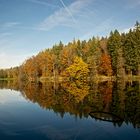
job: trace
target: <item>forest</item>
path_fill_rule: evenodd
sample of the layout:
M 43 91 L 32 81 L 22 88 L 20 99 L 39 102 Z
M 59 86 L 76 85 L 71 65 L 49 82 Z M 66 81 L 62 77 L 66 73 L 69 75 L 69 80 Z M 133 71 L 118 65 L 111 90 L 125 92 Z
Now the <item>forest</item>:
M 0 69 L 0 80 L 7 79 L 17 79 L 21 81 L 30 81 L 34 82 L 38 81 L 57 80 L 72 80 L 76 79 L 83 80 L 90 80 L 106 78 L 109 79 L 122 79 L 126 80 L 134 77 L 140 79 L 140 23 L 136 22 L 135 26 L 128 31 L 130 32 L 125 33 L 121 33 L 117 30 L 111 31 L 109 37 L 93 37 L 88 40 L 75 40 L 75 39 L 67 44 L 63 44 L 60 40 L 60 44 L 56 44 L 52 47 L 40 52 L 35 56 L 33 56 L 23 62 L 20 66 L 7 69 Z

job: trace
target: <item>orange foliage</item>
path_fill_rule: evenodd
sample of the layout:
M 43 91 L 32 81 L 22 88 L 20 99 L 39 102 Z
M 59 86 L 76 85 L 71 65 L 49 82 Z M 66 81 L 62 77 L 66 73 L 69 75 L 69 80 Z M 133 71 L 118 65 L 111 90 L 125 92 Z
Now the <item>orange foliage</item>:
M 99 73 L 107 76 L 111 76 L 112 75 L 112 71 L 111 60 L 110 56 L 106 54 L 102 54 L 100 62 Z

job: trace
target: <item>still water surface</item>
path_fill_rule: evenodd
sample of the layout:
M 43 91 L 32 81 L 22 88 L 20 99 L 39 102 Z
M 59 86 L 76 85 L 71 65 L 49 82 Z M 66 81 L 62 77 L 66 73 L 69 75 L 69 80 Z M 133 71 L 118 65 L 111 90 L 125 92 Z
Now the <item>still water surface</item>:
M 98 83 L 82 83 L 79 81 L 72 83 L 62 83 L 30 84 L 24 84 L 19 85 L 13 82 L 9 83 L 6 82 L 0 83 L 0 137 L 1 140 L 11 139 L 14 140 L 23 140 L 28 139 L 39 140 L 107 140 L 127 140 L 131 139 L 138 140 L 140 139 L 140 86 L 138 82 L 130 83 L 115 83 L 107 82 L 96 84 Z

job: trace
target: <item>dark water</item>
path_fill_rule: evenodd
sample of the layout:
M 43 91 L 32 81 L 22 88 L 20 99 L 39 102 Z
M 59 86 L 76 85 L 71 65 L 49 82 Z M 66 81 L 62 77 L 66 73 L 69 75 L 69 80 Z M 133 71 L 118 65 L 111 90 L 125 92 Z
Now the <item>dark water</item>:
M 28 139 L 39 140 L 131 140 L 129 139 L 140 140 L 140 84 L 137 82 L 130 83 L 128 82 L 122 82 L 114 83 L 110 82 L 94 83 L 91 82 L 87 83 L 79 81 L 72 82 L 58 83 L 33 84 L 23 83 L 18 84 L 12 81 L 10 82 L 0 82 L 0 139 L 3 140 L 9 139 L 16 140 L 23 140 Z

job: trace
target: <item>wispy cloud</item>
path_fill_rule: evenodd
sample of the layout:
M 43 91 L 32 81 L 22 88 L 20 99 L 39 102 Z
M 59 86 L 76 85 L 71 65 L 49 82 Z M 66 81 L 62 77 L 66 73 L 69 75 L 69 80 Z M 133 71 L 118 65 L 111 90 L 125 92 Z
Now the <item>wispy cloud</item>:
M 41 0 L 25 0 L 31 2 L 32 2 L 32 3 L 41 5 L 45 6 L 49 6 L 55 8 L 60 8 L 60 6 L 58 5 L 53 4 L 49 2 Z
M 1 23 L 0 26 L 0 30 L 1 30 L 5 29 L 3 30 L 15 29 L 28 30 L 38 30 L 38 27 L 37 29 L 35 25 L 33 26 L 34 25 L 30 26 L 25 26 L 19 22 L 4 22 L 6 23 Z M 11 35 L 13 33 L 9 33 L 8 31 L 5 33 L 0 33 L 0 37 L 3 37 Z
M 80 37 L 81 40 L 86 39 L 88 39 L 96 35 L 96 36 L 101 35 L 102 35 L 103 32 L 108 31 L 109 31 L 110 28 L 112 24 L 112 18 L 110 18 L 106 19 L 106 20 L 102 22 L 97 25 L 94 26 L 92 31 L 91 29 L 89 32 L 85 33 L 85 35 Z
M 3 38 L 7 37 L 12 35 L 12 33 L 8 32 L 2 32 L 4 33 L 0 33 L 0 39 Z
M 7 22 L 3 24 L 2 23 L 1 27 L 6 28 L 10 28 L 16 26 L 20 24 L 19 22 Z
M 66 7 L 63 1 L 60 2 L 62 3 L 64 8 L 62 8 L 55 12 L 44 20 L 44 21 L 41 22 L 38 28 L 40 30 L 48 31 L 49 30 L 60 25 L 71 26 L 72 26 L 77 23 L 73 22 L 75 21 L 74 16 L 78 14 L 78 12 L 82 10 L 85 7 L 92 1 L 94 0 L 78 0 L 74 2 L 73 3 Z

